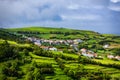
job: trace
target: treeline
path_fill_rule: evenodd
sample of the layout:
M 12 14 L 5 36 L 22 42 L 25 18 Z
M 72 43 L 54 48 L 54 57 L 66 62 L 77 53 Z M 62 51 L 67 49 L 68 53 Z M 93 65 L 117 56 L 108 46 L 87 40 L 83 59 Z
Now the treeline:
M 18 42 L 23 43 L 25 39 L 21 37 L 23 36 L 20 35 L 16 35 L 12 33 L 7 31 L 8 30 L 2 29 L 0 29 L 0 39 L 9 40 L 10 40 Z
M 46 34 L 43 32 L 31 31 L 17 31 L 17 33 L 22 34 L 38 34 L 36 35 L 41 34 Z
M 50 31 L 50 34 L 59 34 L 70 35 L 83 34 L 82 32 L 75 32 L 77 31 L 73 32 L 68 32 L 56 31 Z
M 59 34 L 70 35 L 74 35 L 79 34 L 84 35 L 84 33 L 80 32 L 75 32 L 77 31 L 73 32 L 68 32 L 56 31 L 50 31 L 49 33 L 52 34 Z M 43 34 L 48 34 L 47 32 L 43 32 L 31 31 L 17 31 L 17 33 L 22 34 L 38 34 L 36 35 Z

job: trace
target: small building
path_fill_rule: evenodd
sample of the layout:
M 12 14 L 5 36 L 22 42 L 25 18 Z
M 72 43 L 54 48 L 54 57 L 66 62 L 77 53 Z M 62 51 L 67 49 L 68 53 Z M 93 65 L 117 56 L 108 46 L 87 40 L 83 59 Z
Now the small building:
M 95 55 L 90 53 L 82 53 L 83 56 L 91 58 L 95 58 Z
M 102 47 L 104 48 L 108 48 L 109 46 L 109 44 L 107 44 Z
M 112 59 L 116 58 L 112 55 L 108 55 L 107 58 Z
M 53 47 L 50 47 L 49 50 L 53 51 L 57 51 L 57 48 Z
M 120 60 L 120 56 L 115 56 L 115 59 Z
M 86 53 L 87 51 L 87 49 L 83 48 L 80 50 L 82 53 Z
M 40 46 L 40 48 L 42 48 L 44 50 L 49 50 L 49 47 L 47 46 Z
M 41 46 L 41 43 L 39 42 L 34 42 L 35 45 L 40 46 Z

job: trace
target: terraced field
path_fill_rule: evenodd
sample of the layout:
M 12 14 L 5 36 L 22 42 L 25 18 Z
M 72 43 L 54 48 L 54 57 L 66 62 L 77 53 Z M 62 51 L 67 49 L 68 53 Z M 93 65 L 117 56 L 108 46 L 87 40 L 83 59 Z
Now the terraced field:
M 32 61 L 34 61 L 38 63 L 51 63 L 54 69 L 55 73 L 54 75 L 46 75 L 46 80 L 62 80 L 60 79 L 65 80 L 72 80 L 72 78 L 65 74 L 63 70 L 59 67 L 58 63 L 56 62 L 54 58 L 41 56 L 38 56 L 32 53 L 30 53 L 31 57 L 33 57 Z M 111 77 L 115 78 L 115 77 L 119 78 L 120 74 L 120 69 L 106 67 L 97 65 L 89 64 L 84 64 L 83 67 L 88 70 L 93 71 L 99 71 L 97 70 L 102 71 L 109 74 Z M 71 69 L 75 69 L 80 67 L 78 66 L 82 63 L 80 63 L 76 60 L 64 60 L 64 62 L 65 66 Z M 78 55 L 74 54 L 63 53 L 59 52 L 54 52 L 54 54 L 62 54 L 63 55 L 72 57 L 77 59 L 78 57 Z M 113 64 L 114 66 L 114 61 L 110 60 L 102 60 L 94 59 L 97 61 L 101 61 L 99 62 L 106 63 L 104 62 L 109 61 L 109 63 Z M 120 63 L 119 61 L 115 61 L 115 62 Z

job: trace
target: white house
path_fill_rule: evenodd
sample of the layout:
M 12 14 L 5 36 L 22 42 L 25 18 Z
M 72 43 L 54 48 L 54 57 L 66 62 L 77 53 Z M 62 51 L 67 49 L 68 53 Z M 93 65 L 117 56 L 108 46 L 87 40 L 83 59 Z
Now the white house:
M 41 43 L 39 42 L 34 42 L 35 45 L 40 46 L 41 46 Z
M 112 55 L 108 55 L 107 58 L 111 59 L 116 58 Z
M 87 49 L 83 48 L 80 50 L 82 53 L 86 53 L 87 51 Z
M 116 56 L 115 59 L 120 60 L 120 56 Z
M 52 51 L 57 51 L 57 48 L 53 47 L 52 47 L 48 49 Z
M 104 48 L 108 48 L 109 46 L 109 44 L 107 44 L 102 47 Z

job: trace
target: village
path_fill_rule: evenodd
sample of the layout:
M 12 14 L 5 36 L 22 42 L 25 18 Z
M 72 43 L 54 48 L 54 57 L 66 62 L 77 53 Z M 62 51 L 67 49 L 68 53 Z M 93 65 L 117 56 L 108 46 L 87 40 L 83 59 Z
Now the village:
M 120 50 L 120 40 L 115 37 L 108 37 L 94 33 L 90 32 L 90 36 L 86 36 L 87 32 L 83 32 L 83 34 L 79 33 L 76 35 L 72 33 L 66 36 L 64 33 L 60 34 L 46 33 L 34 34 L 30 33 L 26 34 L 14 34 L 14 35 L 5 31 L 0 31 L 1 32 L 0 47 L 0 55 L 1 53 L 0 59 L 1 61 L 0 66 L 0 75 L 4 75 L 0 77 L 0 79 L 5 80 L 16 80 L 35 80 L 33 79 L 39 80 L 37 79 L 44 80 L 83 80 L 81 79 L 86 80 L 86 79 L 91 80 L 119 80 L 120 72 L 120 54 L 119 56 Z
M 59 46 L 63 44 L 69 46 L 70 48 L 71 46 L 73 50 L 78 51 L 76 52 L 78 55 L 82 55 L 89 58 L 100 58 L 101 59 L 105 57 L 106 56 L 98 56 L 98 54 L 93 51 L 89 50 L 88 50 L 85 48 L 80 49 L 78 48 L 78 44 L 82 43 L 84 41 L 80 39 L 68 40 L 56 40 L 48 39 L 50 40 L 36 38 L 34 37 L 27 37 L 26 39 L 30 41 L 44 50 L 57 51 L 63 52 L 63 50 L 61 49 L 56 48 L 54 45 L 59 45 Z M 120 62 L 120 56 L 115 56 L 111 54 L 108 54 L 107 57 L 108 59 L 119 60 Z M 102 46 L 104 47 L 102 48 L 107 48 L 110 46 L 107 44 Z M 47 44 L 47 46 L 45 45 L 43 44 Z

